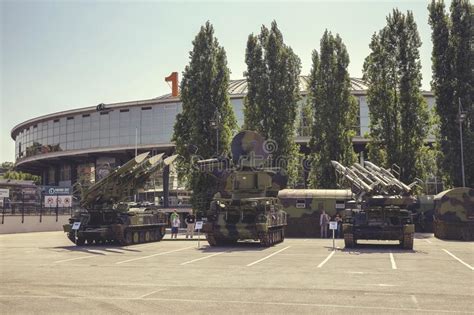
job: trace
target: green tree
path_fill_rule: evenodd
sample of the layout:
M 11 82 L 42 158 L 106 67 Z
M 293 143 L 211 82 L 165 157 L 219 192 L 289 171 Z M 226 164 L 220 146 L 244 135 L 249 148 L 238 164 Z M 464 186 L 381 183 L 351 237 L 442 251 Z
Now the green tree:
M 278 28 L 277 23 L 273 20 L 270 30 L 263 25 L 258 36 L 250 35 L 247 42 L 246 57 L 247 70 L 244 74 L 248 83 L 248 93 L 244 100 L 244 128 L 251 129 L 259 132 L 267 139 L 271 139 L 274 145 L 271 152 L 275 166 L 281 166 L 287 169 L 289 176 L 289 185 L 294 186 L 298 181 L 298 150 L 294 141 L 295 133 L 295 121 L 300 97 L 299 90 L 299 76 L 301 69 L 301 61 L 289 46 L 284 43 L 283 36 Z
M 432 54 L 432 67 L 433 73 L 432 88 L 436 96 L 436 110 L 439 117 L 439 143 L 443 156 L 439 161 L 439 167 L 443 170 L 448 186 L 462 186 L 459 122 L 458 110 L 460 102 L 467 115 L 462 124 L 463 132 L 464 161 L 467 186 L 474 187 L 474 110 L 472 102 L 473 96 L 473 52 L 471 45 L 473 37 L 472 11 L 473 7 L 467 0 L 453 0 L 450 7 L 451 15 L 445 14 L 445 6 L 443 1 L 432 1 L 428 7 L 430 15 L 429 20 L 432 30 L 433 49 Z
M 334 36 L 326 30 L 320 42 L 320 54 L 314 49 L 312 56 L 312 67 L 310 75 L 309 98 L 313 108 L 314 117 L 310 144 L 312 155 L 312 162 L 310 176 L 311 186 L 317 188 L 336 188 L 336 176 L 330 160 L 337 160 L 344 164 L 351 164 L 356 160 L 352 145 L 352 138 L 355 134 L 354 130 L 357 114 L 357 102 L 350 92 L 351 84 L 347 68 L 349 64 L 349 56 L 346 48 L 339 35 Z
M 410 182 L 417 178 L 425 178 L 423 161 L 425 161 L 423 143 L 430 129 L 430 118 L 426 103 L 421 93 L 421 65 L 419 59 L 419 49 L 421 43 L 413 16 L 409 10 L 406 15 L 395 9 L 387 18 L 387 25 L 377 33 L 373 35 L 370 45 L 371 53 L 365 60 L 363 72 L 364 78 L 369 85 L 368 96 L 367 94 L 370 116 L 370 133 L 369 137 L 372 143 L 368 147 L 370 159 L 386 167 L 396 164 L 400 166 L 401 170 L 400 176 L 403 181 Z
M 194 169 L 192 161 L 195 152 L 202 160 L 217 155 L 224 155 L 228 153 L 232 134 L 236 128 L 236 121 L 228 94 L 229 78 L 229 70 L 227 66 L 226 54 L 224 48 L 219 45 L 218 41 L 214 36 L 214 28 L 208 21 L 196 36 L 193 42 L 193 49 L 190 53 L 190 62 L 184 70 L 181 85 L 182 112 L 178 114 L 174 129 L 173 140 L 176 144 L 176 152 L 182 157 L 178 167 L 181 174 L 187 174 L 188 187 L 194 192 L 191 201 L 194 208 L 201 211 L 205 211 L 216 187 L 216 182 L 213 178 Z M 218 146 L 220 152 L 216 152 Z

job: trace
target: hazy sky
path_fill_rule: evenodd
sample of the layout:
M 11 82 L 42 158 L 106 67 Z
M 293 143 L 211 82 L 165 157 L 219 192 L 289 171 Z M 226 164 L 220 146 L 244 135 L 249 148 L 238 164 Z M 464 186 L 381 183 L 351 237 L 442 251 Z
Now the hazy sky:
M 372 34 L 384 27 L 386 16 L 396 7 L 403 11 L 412 9 L 423 44 L 420 50 L 423 78 L 423 88 L 428 90 L 431 77 L 431 32 L 428 22 L 427 1 L 236 1 L 142 1 L 9 1 L 0 0 L 1 19 L 0 110 L 0 161 L 14 161 L 14 142 L 10 137 L 11 130 L 15 125 L 31 118 L 60 111 L 106 103 L 154 98 L 172 91 L 164 78 L 174 71 L 182 72 L 189 59 L 189 52 L 192 48 L 192 41 L 202 25 L 208 20 L 214 25 L 215 35 L 226 51 L 232 79 L 242 79 L 245 66 L 244 57 L 247 37 L 251 33 L 258 33 L 262 24 L 269 25 L 274 18 L 277 22 L 287 44 L 291 46 L 302 62 L 302 74 L 308 74 L 311 67 L 311 51 L 319 48 L 319 41 L 325 29 L 339 33 L 347 47 L 351 61 L 349 69 L 351 77 L 360 77 L 364 59 L 369 53 L 368 45 Z

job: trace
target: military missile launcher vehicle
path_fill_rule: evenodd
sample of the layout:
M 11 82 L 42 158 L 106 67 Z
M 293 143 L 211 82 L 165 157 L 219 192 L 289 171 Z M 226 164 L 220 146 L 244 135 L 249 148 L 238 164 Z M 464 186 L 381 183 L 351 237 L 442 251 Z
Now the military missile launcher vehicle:
M 433 225 L 435 237 L 442 239 L 472 241 L 474 240 L 474 188 L 459 187 L 444 191 L 435 196 L 434 200 L 435 204 L 434 219 Z
M 197 164 L 200 170 L 214 175 L 220 180 L 224 191 L 217 192 L 211 202 L 206 221 L 202 230 L 211 246 L 234 244 L 239 240 L 259 240 L 263 246 L 271 246 L 284 240 L 285 234 L 284 230 L 287 223 L 287 216 L 277 198 L 278 191 L 286 185 L 287 178 L 283 170 L 276 168 L 269 167 L 270 161 L 263 137 L 254 131 L 242 131 L 234 137 L 231 145 L 232 159 L 228 158 L 211 159 L 198 161 Z
M 167 217 L 165 213 L 159 210 L 145 207 L 134 207 L 125 202 L 126 198 L 134 194 L 138 188 L 142 187 L 149 177 L 155 172 L 174 161 L 176 155 L 163 159 L 163 154 L 157 155 L 147 159 L 149 153 L 144 153 L 137 156 L 112 172 L 102 179 L 89 187 L 80 187 L 81 196 L 80 205 L 82 209 L 74 214 L 63 228 L 70 240 L 77 245 L 111 242 L 116 242 L 122 245 L 127 245 L 162 240 L 167 224 Z
M 363 165 L 356 163 L 351 167 L 345 167 L 336 161 L 331 161 L 337 172 L 350 186 L 357 199 L 352 206 L 349 201 L 343 219 L 343 231 L 345 244 L 347 248 L 353 247 L 357 244 L 357 240 L 398 240 L 403 249 L 413 249 L 413 243 L 415 227 L 413 222 L 411 210 L 407 210 L 416 200 L 412 195 L 412 188 L 415 184 L 406 185 L 395 177 L 390 170 L 385 169 L 367 161 Z

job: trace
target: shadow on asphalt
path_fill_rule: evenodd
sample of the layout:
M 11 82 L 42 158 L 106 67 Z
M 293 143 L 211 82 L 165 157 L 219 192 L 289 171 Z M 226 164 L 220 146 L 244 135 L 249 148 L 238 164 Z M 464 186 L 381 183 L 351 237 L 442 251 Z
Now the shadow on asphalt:
M 363 243 L 365 244 L 358 244 L 353 248 L 341 248 L 337 249 L 338 251 L 356 255 L 375 254 L 386 253 L 409 254 L 417 253 L 420 254 L 428 254 L 424 251 L 416 250 L 416 245 L 414 250 L 409 250 L 403 249 L 397 244 L 369 244 Z M 332 250 L 332 247 L 327 247 L 327 248 Z
M 257 252 L 263 251 L 267 249 L 271 249 L 273 247 L 265 247 L 261 246 L 259 242 L 245 241 L 240 242 L 240 241 L 236 243 L 231 245 L 217 246 L 212 247 L 206 242 L 208 241 L 204 241 L 199 249 L 203 252 L 207 253 L 207 252 L 211 253 L 216 252 L 250 252 L 248 251 Z

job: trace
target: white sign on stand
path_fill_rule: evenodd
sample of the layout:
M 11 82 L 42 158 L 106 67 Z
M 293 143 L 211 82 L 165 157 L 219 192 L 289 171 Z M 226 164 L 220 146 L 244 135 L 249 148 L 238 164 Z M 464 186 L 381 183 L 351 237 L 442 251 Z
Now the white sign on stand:
M 201 230 L 203 225 L 203 221 L 196 221 L 195 230 Z
M 0 189 L 0 198 L 9 198 L 9 189 Z
M 78 230 L 81 224 L 81 222 L 74 222 L 72 228 L 72 230 Z
M 200 247 L 200 230 L 201 230 L 203 225 L 203 221 L 196 221 L 195 227 L 195 230 L 199 231 L 198 232 L 198 250 Z
M 329 227 L 331 231 L 332 229 L 333 243 L 333 250 L 335 250 L 335 230 L 337 230 L 337 228 L 338 222 L 336 221 L 330 221 L 329 223 Z

